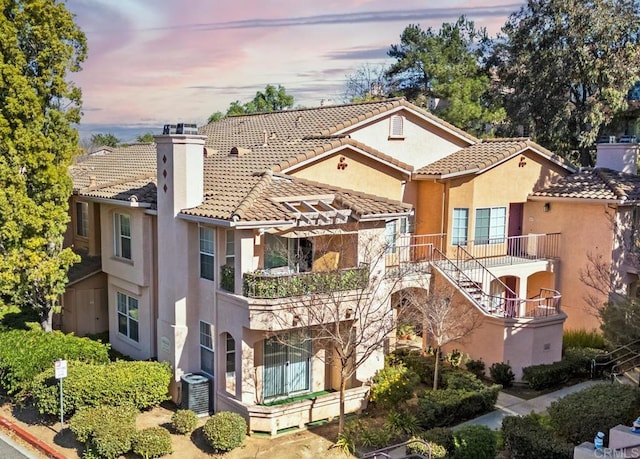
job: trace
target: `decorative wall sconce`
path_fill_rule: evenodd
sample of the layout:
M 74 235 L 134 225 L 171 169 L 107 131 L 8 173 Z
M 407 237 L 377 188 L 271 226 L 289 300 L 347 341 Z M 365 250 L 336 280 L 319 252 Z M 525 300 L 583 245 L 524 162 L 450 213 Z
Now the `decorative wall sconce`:
M 524 167 L 526 164 L 526 158 L 525 156 L 521 156 L 519 160 L 518 167 Z
M 337 165 L 337 169 L 340 170 L 345 170 L 348 166 L 348 164 L 346 162 L 346 157 L 342 156 L 341 156 Z

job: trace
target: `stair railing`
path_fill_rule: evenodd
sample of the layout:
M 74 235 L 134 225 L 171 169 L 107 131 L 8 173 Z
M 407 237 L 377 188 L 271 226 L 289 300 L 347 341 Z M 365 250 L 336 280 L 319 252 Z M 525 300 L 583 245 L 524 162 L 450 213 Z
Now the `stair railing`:
M 592 380 L 599 374 L 609 371 L 609 376 L 614 366 L 620 361 L 625 361 L 630 358 L 640 356 L 640 353 L 633 348 L 633 346 L 640 347 L 640 339 L 636 340 L 621 346 L 607 353 L 599 355 L 593 358 L 591 362 L 591 370 L 590 375 Z

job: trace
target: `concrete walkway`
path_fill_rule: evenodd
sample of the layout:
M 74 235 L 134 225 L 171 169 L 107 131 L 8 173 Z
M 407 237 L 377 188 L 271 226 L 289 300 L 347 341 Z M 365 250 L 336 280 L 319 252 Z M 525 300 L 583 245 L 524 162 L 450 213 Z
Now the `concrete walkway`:
M 499 392 L 495 410 L 491 412 L 458 425 L 454 427 L 454 430 L 463 426 L 470 425 L 484 425 L 494 430 L 500 430 L 502 425 L 502 421 L 506 416 L 522 415 L 526 415 L 532 412 L 540 413 L 545 411 L 551 403 L 572 393 L 578 392 L 588 387 L 598 384 L 611 384 L 611 383 L 600 381 L 586 381 L 581 383 L 560 389 L 556 391 L 527 400 L 519 398 L 503 392 Z

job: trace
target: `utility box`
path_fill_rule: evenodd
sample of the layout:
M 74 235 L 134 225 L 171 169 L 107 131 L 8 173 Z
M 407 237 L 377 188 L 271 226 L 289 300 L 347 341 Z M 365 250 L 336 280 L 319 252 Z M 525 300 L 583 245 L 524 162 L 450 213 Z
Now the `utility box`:
M 210 414 L 212 406 L 211 401 L 211 382 L 209 378 L 203 375 L 191 373 L 187 373 L 181 376 L 182 388 L 181 409 L 189 409 L 193 411 L 199 416 L 206 416 Z

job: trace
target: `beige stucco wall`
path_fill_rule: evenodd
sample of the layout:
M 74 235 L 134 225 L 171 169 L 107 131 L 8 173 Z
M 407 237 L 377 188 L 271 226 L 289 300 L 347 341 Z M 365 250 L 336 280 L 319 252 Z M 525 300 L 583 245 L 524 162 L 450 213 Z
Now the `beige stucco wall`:
M 107 285 L 107 275 L 101 272 L 79 281 L 68 287 L 62 297 L 62 331 L 69 333 L 73 333 L 80 336 L 108 331 L 108 308 Z
M 69 202 L 69 207 L 70 221 L 67 227 L 64 244 L 72 247 L 76 250 L 85 251 L 92 256 L 101 254 L 101 237 L 100 214 L 100 204 L 92 202 L 89 200 L 73 194 Z M 88 206 L 88 236 L 86 237 L 76 234 L 77 225 L 76 202 L 86 202 Z
M 528 202 L 524 208 L 524 233 L 548 233 L 561 232 L 560 253 L 561 263 L 556 287 L 562 295 L 561 309 L 569 316 L 564 326 L 567 330 L 584 328 L 588 330 L 599 329 L 599 321 L 593 308 L 588 304 L 586 297 L 591 294 L 598 298 L 598 303 L 603 304 L 607 299 L 594 290 L 587 288 L 580 279 L 580 271 L 586 269 L 589 263 L 588 254 L 601 255 L 606 260 L 611 260 L 613 248 L 612 216 L 614 211 L 605 204 L 590 204 L 580 201 L 550 202 L 549 212 L 544 212 L 544 202 L 536 201 Z
M 344 133 L 348 133 L 353 139 L 368 145 L 397 159 L 418 168 L 444 157 L 473 142 L 461 139 L 413 114 L 406 110 L 401 110 L 371 121 L 364 125 L 359 125 L 352 128 L 345 129 Z M 401 115 L 405 117 L 403 124 L 404 139 L 389 139 L 389 120 L 391 115 Z
M 344 148 L 320 160 L 288 172 L 290 175 L 330 185 L 397 200 L 401 200 L 403 196 L 403 183 L 409 178 L 403 173 L 385 165 L 350 148 Z

